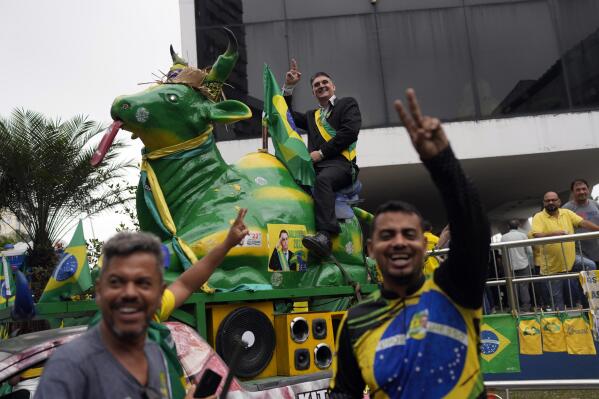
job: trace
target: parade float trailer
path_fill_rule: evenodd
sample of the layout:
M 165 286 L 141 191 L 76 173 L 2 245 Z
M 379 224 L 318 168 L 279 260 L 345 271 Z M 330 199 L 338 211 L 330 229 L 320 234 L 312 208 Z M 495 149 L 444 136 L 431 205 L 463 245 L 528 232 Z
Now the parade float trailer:
M 314 234 L 314 210 L 310 187 L 314 174 L 305 144 L 297 133 L 278 87 L 268 99 L 272 115 L 265 115 L 265 124 L 279 125 L 287 132 L 285 138 L 272 135 L 278 156 L 271 155 L 264 149 L 249 153 L 233 165 L 226 164 L 218 150 L 212 132 L 214 123 L 231 123 L 251 117 L 251 110 L 244 103 L 223 98 L 222 87 L 238 58 L 236 38 L 227 30 L 229 45 L 210 68 L 198 69 L 190 66 L 171 49 L 173 65 L 162 79 L 140 93 L 117 97 L 110 110 L 114 121 L 100 143 L 92 161 L 94 165 L 100 164 L 120 129 L 126 130 L 144 143 L 140 179 L 136 197 L 140 229 L 156 234 L 167 248 L 168 260 L 164 278 L 170 283 L 223 239 L 241 207 L 249 209 L 244 221 L 250 232 L 240 245 L 232 249 L 201 290 L 172 314 L 171 318 L 194 328 L 228 365 L 235 356 L 236 341 L 247 344 L 235 365 L 235 375 L 245 381 L 260 381 L 252 390 L 293 383 L 295 377 L 319 380 L 330 378 L 337 329 L 346 309 L 361 297 L 375 290 L 375 269 L 364 253 L 360 221 L 372 216 L 358 209 L 354 210 L 346 203 L 340 219 L 341 232 L 333 241 L 332 256 L 327 259 L 315 259 L 302 245 L 303 235 Z M 94 301 L 68 301 L 36 304 L 37 318 L 74 320 L 97 311 Z M 280 231 L 288 233 L 290 250 L 294 255 L 281 270 L 272 267 L 271 260 L 278 255 Z M 306 169 L 307 176 L 298 176 L 297 167 Z

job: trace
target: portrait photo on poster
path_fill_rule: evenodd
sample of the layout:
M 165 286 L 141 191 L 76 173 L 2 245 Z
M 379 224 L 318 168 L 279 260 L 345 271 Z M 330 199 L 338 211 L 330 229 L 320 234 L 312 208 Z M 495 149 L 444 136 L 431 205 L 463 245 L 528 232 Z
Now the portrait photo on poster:
M 288 224 L 267 224 L 268 246 L 270 254 L 268 268 L 269 271 L 306 271 L 307 250 L 302 246 L 302 238 L 307 234 L 306 225 Z

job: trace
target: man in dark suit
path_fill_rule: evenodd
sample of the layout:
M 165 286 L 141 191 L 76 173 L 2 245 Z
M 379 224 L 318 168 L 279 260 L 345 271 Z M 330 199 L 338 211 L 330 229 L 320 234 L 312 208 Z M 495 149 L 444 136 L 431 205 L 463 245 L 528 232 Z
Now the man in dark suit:
M 294 252 L 290 251 L 288 247 L 289 243 L 288 232 L 284 229 L 279 232 L 279 241 L 276 248 L 274 249 L 269 262 L 269 268 L 274 271 L 297 271 L 297 262 L 293 261 Z
M 283 94 L 297 126 L 308 132 L 308 147 L 314 166 L 316 178 L 313 194 L 315 205 L 316 226 L 317 234 L 313 236 L 305 236 L 302 242 L 305 247 L 320 257 L 327 257 L 331 250 L 331 236 L 339 233 L 340 229 L 335 214 L 335 192 L 351 184 L 356 179 L 358 172 L 355 149 L 361 124 L 361 114 L 356 100 L 350 97 L 338 98 L 335 94 L 336 88 L 330 76 L 324 72 L 317 72 L 310 80 L 312 91 L 319 104 L 319 108 L 303 113 L 294 111 L 292 107 L 292 90 L 302 77 L 293 58 L 290 69 L 286 74 Z

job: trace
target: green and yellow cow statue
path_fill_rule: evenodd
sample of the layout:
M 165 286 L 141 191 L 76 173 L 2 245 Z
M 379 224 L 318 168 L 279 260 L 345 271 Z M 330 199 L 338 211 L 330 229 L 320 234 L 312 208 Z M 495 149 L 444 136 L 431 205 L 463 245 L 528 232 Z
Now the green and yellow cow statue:
M 93 162 L 100 162 L 120 128 L 131 132 L 145 144 L 140 181 L 137 192 L 137 210 L 141 229 L 157 234 L 168 246 L 171 256 L 170 265 L 165 274 L 167 280 L 172 280 L 224 238 L 231 223 L 240 208 L 249 208 L 245 221 L 251 233 L 240 246 L 233 248 L 226 259 L 209 280 L 209 286 L 218 289 L 231 289 L 242 285 L 255 284 L 289 288 L 339 285 L 347 283 L 348 277 L 355 282 L 365 282 L 367 277 L 360 225 L 356 217 L 341 221 L 342 233 L 333 240 L 333 252 L 341 268 L 330 262 L 307 261 L 306 249 L 300 246 L 303 235 L 314 233 L 314 211 L 312 197 L 296 184 L 285 166 L 274 156 L 264 152 L 252 152 L 243 157 L 234 165 L 228 165 L 221 156 L 212 133 L 213 123 L 231 123 L 252 117 L 250 109 L 239 101 L 222 99 L 221 88 L 234 66 L 238 56 L 235 37 L 228 30 L 229 42 L 226 52 L 220 55 L 212 67 L 204 70 L 191 67 L 171 50 L 174 64 L 163 81 L 137 94 L 117 97 L 110 110 L 114 122 L 100 144 Z M 276 256 L 281 230 L 288 232 L 289 248 L 295 254 L 289 268 L 281 271 L 269 268 L 269 258 Z

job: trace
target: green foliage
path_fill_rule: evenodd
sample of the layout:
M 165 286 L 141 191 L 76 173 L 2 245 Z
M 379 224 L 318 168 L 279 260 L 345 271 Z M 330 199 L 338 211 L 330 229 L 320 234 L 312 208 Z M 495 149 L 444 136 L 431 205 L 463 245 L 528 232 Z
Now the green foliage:
M 120 209 L 116 210 L 116 213 L 127 217 L 129 221 L 122 221 L 116 228 L 116 232 L 127 231 L 140 231 L 139 221 L 137 215 L 137 210 L 133 202 L 125 202 Z M 135 197 L 137 188 L 137 186 L 133 185 L 128 185 L 125 189 L 131 197 Z
M 29 241 L 29 237 L 28 236 L 25 232 L 19 231 L 18 232 L 14 232 L 3 235 L 0 235 L 0 248 L 2 248 L 7 244 L 14 244 L 20 242 L 25 242 Z
M 130 162 L 116 161 L 117 151 L 123 147 L 122 142 L 115 142 L 101 164 L 96 169 L 89 163 L 95 149 L 91 141 L 102 131 L 101 126 L 83 116 L 78 116 L 66 121 L 52 120 L 37 112 L 16 109 L 9 118 L 0 118 L 0 142 L 7 151 L 0 151 L 0 209 L 6 209 L 14 214 L 34 244 L 29 261 L 32 267 L 52 268 L 55 264 L 51 262 L 52 245 L 62 234 L 75 225 L 80 217 L 92 215 L 114 208 L 132 198 L 128 190 L 117 182 L 123 179 L 124 168 L 131 166 Z
M 86 239 L 87 252 L 87 256 L 90 269 L 97 267 L 99 259 L 101 255 L 104 242 L 96 238 Z

